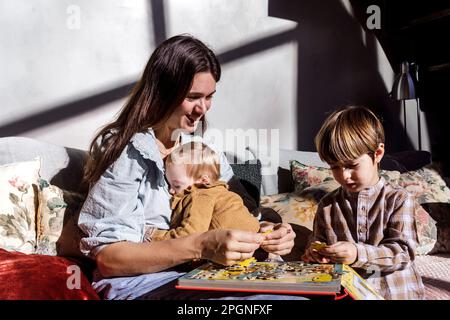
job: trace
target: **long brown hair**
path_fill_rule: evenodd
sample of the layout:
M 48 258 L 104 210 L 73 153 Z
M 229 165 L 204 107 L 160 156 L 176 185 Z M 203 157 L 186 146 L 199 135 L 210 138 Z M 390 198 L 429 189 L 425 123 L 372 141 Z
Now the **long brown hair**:
M 177 107 L 181 104 L 189 92 L 195 74 L 201 72 L 210 72 L 216 81 L 220 81 L 221 69 L 216 56 L 206 45 L 199 40 L 189 35 L 179 35 L 168 39 L 158 46 L 151 56 L 140 79 L 134 87 L 126 103 L 120 112 L 116 120 L 100 129 L 94 138 L 89 148 L 90 154 L 84 170 L 84 182 L 90 185 L 98 180 L 103 173 L 119 156 L 134 134 L 145 131 L 151 128 L 157 130 L 163 126 Z M 203 130 L 206 124 L 204 115 L 201 120 Z

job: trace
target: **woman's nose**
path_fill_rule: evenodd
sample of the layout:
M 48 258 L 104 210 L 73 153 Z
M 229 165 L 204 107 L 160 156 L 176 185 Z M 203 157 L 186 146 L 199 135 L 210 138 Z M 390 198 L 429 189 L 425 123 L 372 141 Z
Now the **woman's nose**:
M 208 111 L 207 104 L 206 100 L 203 98 L 199 99 L 198 98 L 195 110 L 197 113 L 202 115 L 207 113 L 206 112 Z

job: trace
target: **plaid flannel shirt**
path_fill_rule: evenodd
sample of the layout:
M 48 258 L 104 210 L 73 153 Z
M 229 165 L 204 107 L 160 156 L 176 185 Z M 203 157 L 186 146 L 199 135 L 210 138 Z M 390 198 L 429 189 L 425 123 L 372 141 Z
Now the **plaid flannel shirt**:
M 315 217 L 312 241 L 318 241 L 325 242 L 330 245 L 340 241 L 346 241 L 356 243 L 358 258 L 351 266 L 376 290 L 387 299 L 423 299 L 424 289 L 421 278 L 414 264 L 414 249 L 417 243 L 417 237 L 416 226 L 414 217 L 415 201 L 414 197 L 401 188 L 395 188 L 390 185 L 381 177 L 377 184 L 358 193 L 350 193 L 341 187 L 325 196 L 320 203 Z

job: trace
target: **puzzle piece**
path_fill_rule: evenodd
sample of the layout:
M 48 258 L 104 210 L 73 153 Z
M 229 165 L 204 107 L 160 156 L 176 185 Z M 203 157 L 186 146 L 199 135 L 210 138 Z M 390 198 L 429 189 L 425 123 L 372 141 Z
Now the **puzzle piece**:
M 323 242 L 314 242 L 311 244 L 311 248 L 317 250 L 319 250 L 323 248 L 327 247 L 327 244 Z
M 246 268 L 257 262 L 257 260 L 253 257 L 246 259 L 238 263 L 239 266 Z

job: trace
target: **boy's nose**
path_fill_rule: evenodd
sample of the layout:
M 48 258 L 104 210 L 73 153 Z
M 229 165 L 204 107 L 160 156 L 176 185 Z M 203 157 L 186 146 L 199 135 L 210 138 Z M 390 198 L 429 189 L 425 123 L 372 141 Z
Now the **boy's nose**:
M 171 189 L 170 187 L 169 192 L 171 195 L 175 195 L 175 191 L 172 187 Z
M 350 170 L 346 169 L 343 170 L 343 175 L 344 179 L 347 179 L 351 177 L 351 174 Z

